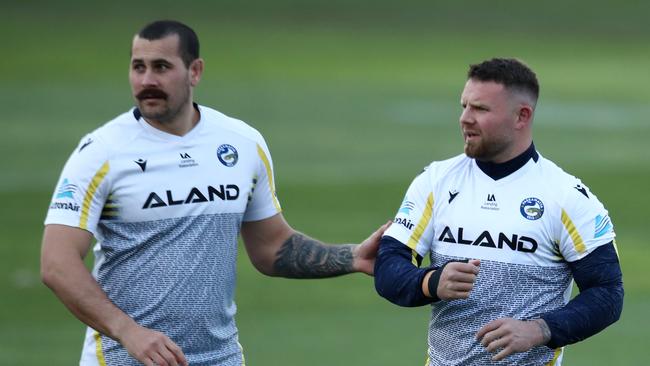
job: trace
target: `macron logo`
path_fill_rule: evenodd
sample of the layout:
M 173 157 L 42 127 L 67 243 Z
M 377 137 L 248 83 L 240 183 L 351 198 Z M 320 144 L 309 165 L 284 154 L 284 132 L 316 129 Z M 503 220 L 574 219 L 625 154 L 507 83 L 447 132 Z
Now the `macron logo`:
M 133 162 L 135 162 L 141 169 L 143 173 L 146 169 L 146 167 L 147 161 L 143 159 L 139 159 Z

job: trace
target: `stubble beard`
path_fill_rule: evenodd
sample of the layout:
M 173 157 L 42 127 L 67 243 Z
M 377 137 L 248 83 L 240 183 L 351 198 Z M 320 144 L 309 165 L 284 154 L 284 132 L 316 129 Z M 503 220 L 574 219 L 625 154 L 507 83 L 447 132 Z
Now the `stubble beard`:
M 468 157 L 473 158 L 477 160 L 489 162 L 495 160 L 496 157 L 505 151 L 508 145 L 507 141 L 499 140 L 495 139 L 485 140 L 481 136 L 481 140 L 476 142 L 464 142 L 464 152 Z
M 146 100 L 137 100 L 139 110 L 142 116 L 149 121 L 156 121 L 162 124 L 170 123 L 173 122 L 180 113 L 187 103 L 191 102 L 189 99 L 190 89 L 189 85 L 185 87 L 185 92 L 177 98 L 170 97 L 168 93 L 166 98 L 159 101 L 159 105 L 152 107 L 146 106 Z

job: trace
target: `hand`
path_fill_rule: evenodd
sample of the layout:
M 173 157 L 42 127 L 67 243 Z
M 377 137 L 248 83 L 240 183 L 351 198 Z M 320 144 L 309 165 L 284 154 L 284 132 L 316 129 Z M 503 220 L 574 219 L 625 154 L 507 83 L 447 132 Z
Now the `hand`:
M 164 334 L 153 330 L 142 327 L 135 323 L 131 323 L 120 338 L 120 342 L 131 355 L 146 366 L 180 366 L 188 366 L 187 360 L 180 347 Z
M 499 351 L 492 359 L 494 361 L 499 361 L 511 354 L 521 352 L 525 352 L 536 346 L 546 344 L 550 339 L 550 331 L 545 321 L 541 319 L 523 321 L 510 318 L 501 318 L 490 322 L 481 328 L 475 336 L 487 350 L 492 353 Z
M 378 250 L 381 238 L 386 229 L 391 225 L 392 221 L 389 221 L 380 227 L 365 240 L 361 244 L 357 245 L 353 248 L 353 267 L 355 271 L 365 273 L 369 275 L 374 275 L 374 265 Z
M 480 260 L 473 259 L 467 263 L 461 262 L 451 262 L 443 267 L 437 289 L 437 296 L 442 300 L 464 299 L 468 298 L 473 287 L 479 272 Z M 427 284 L 430 276 L 428 273 L 424 283 Z

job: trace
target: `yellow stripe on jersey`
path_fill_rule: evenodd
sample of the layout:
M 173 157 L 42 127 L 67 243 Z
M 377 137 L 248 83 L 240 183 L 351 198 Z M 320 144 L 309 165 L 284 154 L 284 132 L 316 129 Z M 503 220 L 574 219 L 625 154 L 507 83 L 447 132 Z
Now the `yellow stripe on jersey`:
M 561 220 L 572 240 L 575 248 L 577 252 L 581 254 L 586 251 L 586 247 L 577 229 L 568 215 L 564 209 L 562 209 Z
M 243 350 L 243 346 L 238 342 L 237 343 L 240 349 L 242 356 L 242 361 L 241 366 L 246 366 L 245 358 Z
M 414 250 L 411 251 L 412 257 L 412 264 L 418 267 L 419 267 L 419 265 L 417 259 L 418 253 Z
M 434 202 L 433 193 L 430 193 L 427 199 L 425 208 L 415 230 L 407 242 L 407 246 L 414 250 L 430 221 L 432 217 L 433 206 Z
M 617 245 L 616 240 L 613 240 L 613 244 L 615 249 L 616 255 L 617 253 L 617 258 L 620 258 Z
M 257 147 L 257 151 L 265 166 L 267 174 L 269 186 L 272 197 L 273 202 L 279 213 L 281 210 L 279 203 L 276 196 L 275 188 L 273 180 L 273 173 L 271 168 L 270 163 L 264 151 L 258 143 Z
M 557 348 L 555 350 L 553 359 L 548 363 L 544 366 L 554 366 L 556 363 L 559 357 L 562 353 L 563 348 Z
M 94 333 L 94 337 L 96 344 L 96 354 L 98 362 L 100 366 L 106 366 L 106 363 L 103 354 L 101 340 L 101 335 L 97 332 Z
M 79 226 L 82 229 L 87 229 L 87 225 L 90 208 L 93 198 L 99 186 L 105 177 L 109 170 L 109 164 L 107 160 L 100 168 L 96 173 L 89 184 L 84 198 Z

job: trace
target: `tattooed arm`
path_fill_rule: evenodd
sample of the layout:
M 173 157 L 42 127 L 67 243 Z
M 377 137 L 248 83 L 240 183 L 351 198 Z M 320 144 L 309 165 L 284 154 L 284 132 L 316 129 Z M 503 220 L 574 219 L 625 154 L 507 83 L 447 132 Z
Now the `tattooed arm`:
M 292 278 L 319 278 L 336 276 L 353 272 L 353 253 L 354 245 L 326 245 L 314 239 L 308 237 L 300 233 L 296 232 L 284 242 L 282 246 L 276 255 L 276 259 L 274 263 L 274 270 L 276 275 Z
M 382 226 L 361 244 L 353 244 L 337 245 L 325 244 L 296 231 L 290 227 L 281 214 L 263 220 L 243 223 L 241 231 L 245 246 L 252 263 L 261 272 L 268 275 L 292 278 L 322 278 L 336 276 L 354 272 L 362 272 L 372 275 L 376 255 L 380 238 L 388 224 Z

